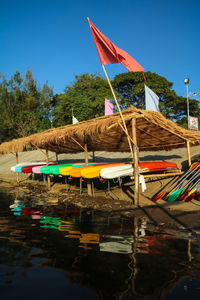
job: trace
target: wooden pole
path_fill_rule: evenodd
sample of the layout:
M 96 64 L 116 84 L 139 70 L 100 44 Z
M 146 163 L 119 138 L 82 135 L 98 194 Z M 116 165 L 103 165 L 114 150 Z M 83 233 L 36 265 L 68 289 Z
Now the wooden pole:
M 191 142 L 187 141 L 187 150 L 188 162 L 189 168 L 191 165 L 191 156 L 190 147 L 190 143 Z
M 136 120 L 134 117 L 132 120 L 132 136 L 134 147 L 134 174 L 135 188 L 134 193 L 135 205 L 138 206 L 139 206 L 139 177 L 138 160 L 138 150 L 136 134 Z
M 115 94 L 111 84 L 109 78 L 105 69 L 104 65 L 102 65 L 102 67 L 104 71 L 106 77 L 112 93 L 117 106 L 118 110 L 120 114 L 120 116 L 122 120 L 126 135 L 127 135 L 127 137 L 130 149 L 132 157 L 134 158 L 132 147 L 130 139 L 126 125 L 125 121 L 123 117 L 122 112 L 121 110 Z
M 85 149 L 85 153 L 84 151 L 85 155 L 85 162 L 88 167 L 89 160 L 88 159 L 88 154 L 87 145 L 86 143 L 84 147 Z M 90 196 L 92 196 L 92 191 L 91 184 L 90 180 L 87 180 L 87 184 L 88 194 Z
M 18 164 L 19 163 L 18 152 L 16 152 L 16 164 Z M 19 173 L 18 171 L 16 177 L 17 175 L 17 185 L 19 185 Z
M 58 153 L 56 151 L 56 161 L 58 164 Z
M 48 173 L 47 178 L 47 184 L 49 191 L 51 187 L 50 177 Z M 46 150 L 46 164 L 48 167 L 49 163 L 48 150 L 47 148 Z
M 95 152 L 93 150 L 93 162 L 95 162 Z

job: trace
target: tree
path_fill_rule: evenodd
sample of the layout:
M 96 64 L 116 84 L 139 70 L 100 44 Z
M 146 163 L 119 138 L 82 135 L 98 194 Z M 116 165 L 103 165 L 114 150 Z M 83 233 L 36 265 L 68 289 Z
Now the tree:
M 66 86 L 63 94 L 55 95 L 54 100 L 54 109 L 52 113 L 53 117 L 53 126 L 59 126 L 73 123 L 72 122 L 72 110 L 75 117 L 80 121 L 86 120 L 100 116 L 104 115 L 104 104 L 105 98 L 112 98 L 110 89 L 108 85 L 107 81 L 97 74 L 93 75 L 86 73 L 79 76 L 77 74 L 75 77 L 75 81 L 70 85 Z
M 173 83 L 168 81 L 167 79 L 155 73 L 152 73 L 148 71 L 145 75 L 147 82 L 145 83 L 143 75 L 141 72 L 134 72 L 123 73 L 115 76 L 114 81 L 113 79 L 112 84 L 118 96 L 118 99 L 123 110 L 124 109 L 132 105 L 140 109 L 145 109 L 145 95 L 144 84 L 145 84 L 151 89 L 159 96 L 159 105 L 160 111 L 165 117 L 173 120 L 178 122 L 182 126 L 187 127 L 186 120 L 187 116 L 187 112 L 186 99 L 177 95 L 175 91 L 172 89 Z M 200 116 L 200 112 L 198 103 L 195 99 L 189 102 L 192 114 L 193 112 L 193 116 Z
M 22 137 L 41 131 L 50 127 L 50 115 L 52 104 L 53 96 L 53 92 L 52 88 L 48 87 L 47 81 L 43 86 L 42 90 L 38 87 L 35 79 L 33 77 L 32 72 L 29 68 L 25 75 L 25 79 L 23 79 L 18 71 L 13 75 L 9 81 L 7 81 L 4 75 L 0 74 L 0 108 L 1 112 L 0 117 L 0 142 L 8 140 L 15 138 Z

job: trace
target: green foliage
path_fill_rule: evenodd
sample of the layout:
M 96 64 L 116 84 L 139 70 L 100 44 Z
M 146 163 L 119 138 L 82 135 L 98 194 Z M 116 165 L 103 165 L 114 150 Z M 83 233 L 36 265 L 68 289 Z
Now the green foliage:
M 54 98 L 54 109 L 52 113 L 53 117 L 53 125 L 55 127 L 72 123 L 72 113 L 80 121 L 87 120 L 96 117 L 104 115 L 104 104 L 105 98 L 111 98 L 111 92 L 109 87 L 107 81 L 98 75 L 90 75 L 87 73 L 79 76 L 75 75 L 75 80 L 72 84 L 66 87 L 63 94 L 56 95 Z
M 40 90 L 37 84 L 37 81 L 33 78 L 32 71 L 28 69 L 23 79 L 18 71 L 7 81 L 4 75 L 0 74 L 0 142 L 26 136 L 35 133 L 43 131 L 51 127 L 56 127 L 72 123 L 72 114 L 80 121 L 86 120 L 104 115 L 104 98 L 113 99 L 107 80 L 96 74 L 88 74 L 76 75 L 74 82 L 66 86 L 63 93 L 54 95 L 52 88 L 48 86 L 47 80 Z M 145 109 L 145 98 L 144 83 L 151 89 L 159 96 L 159 107 L 161 112 L 166 118 L 170 118 L 181 126 L 187 128 L 187 99 L 183 97 L 178 96 L 173 89 L 173 83 L 168 81 L 167 79 L 155 73 L 147 72 L 144 74 L 147 82 L 145 83 L 142 72 L 135 73 L 129 72 L 117 75 L 112 82 L 113 87 L 122 110 L 132 105 L 140 109 Z M 191 116 L 198 117 L 200 122 L 200 111 L 198 101 L 190 98 L 189 103 Z
M 145 96 L 144 83 L 159 96 L 159 104 L 160 112 L 167 118 L 177 121 L 179 125 L 187 127 L 187 105 L 186 98 L 178 96 L 172 88 L 174 83 L 168 81 L 167 79 L 155 73 L 147 72 L 144 74 L 147 82 L 145 83 L 143 75 L 141 72 L 131 72 L 127 73 L 123 73 L 115 76 L 114 80 L 112 82 L 113 87 L 114 87 L 117 94 L 122 109 L 126 108 L 132 105 L 140 109 L 145 109 Z M 198 102 L 195 100 L 190 100 L 190 106 L 191 116 L 200 116 L 200 112 Z
M 25 79 L 23 79 L 18 71 L 13 75 L 9 81 L 1 74 L 0 77 L 0 112 L 1 110 L 0 119 L 0 142 L 16 138 L 22 137 L 50 128 L 50 117 L 52 106 L 52 101 L 53 93 L 52 88 L 48 87 L 47 81 L 43 86 L 42 90 L 39 89 L 30 69 L 28 69 L 25 75 Z

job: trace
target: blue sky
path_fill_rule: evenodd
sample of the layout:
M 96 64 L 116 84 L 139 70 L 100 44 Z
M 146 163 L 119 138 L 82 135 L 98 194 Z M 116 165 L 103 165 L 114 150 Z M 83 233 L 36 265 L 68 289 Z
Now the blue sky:
M 189 76 L 190 80 L 189 88 L 190 92 L 200 92 L 199 70 L 200 64 L 200 41 L 199 37 L 200 25 L 200 0 L 124 0 L 103 0 L 99 1 L 81 0 L 0 0 L 0 71 L 9 79 L 18 70 L 23 77 L 27 69 L 31 68 L 34 77 L 42 87 L 46 79 L 53 88 L 55 93 L 62 93 L 65 86 L 71 84 L 74 80 L 74 76 L 86 73 L 92 74 L 97 73 L 105 77 L 93 40 L 87 20 L 87 16 L 101 32 L 117 46 L 127 52 L 142 65 L 145 70 L 158 73 L 174 83 L 174 88 L 178 95 L 186 97 L 186 87 L 184 83 L 184 78 Z M 118 73 L 128 72 L 125 68 L 119 64 L 105 65 L 110 80 Z M 196 98 L 200 101 L 200 94 Z

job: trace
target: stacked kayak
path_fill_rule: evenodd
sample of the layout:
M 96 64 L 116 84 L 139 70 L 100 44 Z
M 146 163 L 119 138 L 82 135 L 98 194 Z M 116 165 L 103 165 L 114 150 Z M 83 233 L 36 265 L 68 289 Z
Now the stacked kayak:
M 126 164 L 121 162 L 116 163 L 118 162 L 114 163 L 109 163 L 100 165 L 90 166 L 84 167 L 84 168 L 80 170 L 81 177 L 88 179 L 92 179 L 95 178 L 100 177 L 100 171 L 108 168 L 109 167 L 114 166 L 118 167 L 123 165 Z
M 39 165 L 43 165 L 41 164 L 45 165 L 47 163 L 43 162 L 27 162 L 25 163 L 17 164 L 16 166 L 12 166 L 11 169 L 11 171 L 16 172 L 22 172 L 22 168 L 29 167 L 33 167 Z
M 130 176 L 133 175 L 134 168 L 134 164 L 132 163 L 127 163 L 123 165 L 113 166 L 109 166 L 111 167 L 101 169 L 100 174 L 101 177 L 105 179 L 113 179 L 126 176 Z M 165 171 L 174 170 L 178 170 L 177 164 L 176 163 L 166 162 L 141 162 L 143 163 L 139 163 L 139 173 L 147 173 Z
M 40 172 L 43 174 L 49 175 L 53 174 L 54 175 L 58 175 L 60 174 L 59 171 L 60 168 L 68 166 L 72 166 L 73 164 L 71 163 L 67 163 L 69 164 L 56 164 L 52 165 L 44 166 L 40 168 Z M 54 172 L 57 174 L 52 173 Z
M 59 170 L 60 174 L 64 176 L 69 176 L 77 178 L 81 177 L 81 170 L 83 170 L 83 169 L 91 166 L 91 167 L 104 165 L 106 163 L 97 163 L 93 162 L 95 163 L 90 163 L 87 165 L 84 163 L 81 164 L 81 163 L 74 164 L 71 166 L 64 167 L 60 169 Z
M 69 163 L 67 164 L 57 164 L 55 165 L 42 167 L 40 170 L 41 173 L 45 174 L 58 175 L 62 175 L 69 176 L 69 172 L 67 172 L 73 168 L 78 168 L 87 165 L 84 163 Z M 96 163 L 89 163 L 91 165 Z M 62 173 L 61 171 L 62 169 Z

